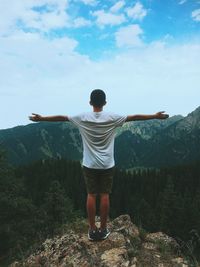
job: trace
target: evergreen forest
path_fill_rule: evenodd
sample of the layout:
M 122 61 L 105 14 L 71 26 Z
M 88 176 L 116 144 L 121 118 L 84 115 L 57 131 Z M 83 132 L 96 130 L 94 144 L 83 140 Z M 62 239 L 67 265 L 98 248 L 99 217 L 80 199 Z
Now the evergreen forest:
M 72 223 L 79 218 L 86 218 L 86 213 L 85 205 L 86 193 L 81 164 L 77 161 L 70 161 L 62 159 L 52 160 L 41 160 L 28 165 L 20 166 L 14 168 L 7 163 L 5 153 L 1 150 L 0 158 L 0 260 L 4 262 L 23 257 L 27 253 L 34 247 L 34 244 L 39 244 L 48 237 L 51 237 L 59 232 L 63 225 Z M 200 162 L 199 161 L 183 166 L 179 165 L 174 167 L 157 169 L 135 169 L 128 171 L 116 169 L 114 178 L 113 189 L 111 196 L 111 204 L 110 217 L 114 218 L 122 214 L 129 214 L 135 224 L 146 231 L 151 232 L 162 231 L 176 239 L 176 240 L 185 244 L 190 240 L 190 248 L 197 259 L 200 254 L 200 248 L 199 243 L 200 237 Z

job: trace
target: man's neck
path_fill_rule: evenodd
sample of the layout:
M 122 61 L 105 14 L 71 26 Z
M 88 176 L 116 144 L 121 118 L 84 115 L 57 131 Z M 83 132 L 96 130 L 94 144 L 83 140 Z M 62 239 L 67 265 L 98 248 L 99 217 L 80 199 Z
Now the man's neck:
M 94 107 L 93 105 L 93 112 L 99 112 L 103 111 L 103 107 L 99 108 L 100 107 Z

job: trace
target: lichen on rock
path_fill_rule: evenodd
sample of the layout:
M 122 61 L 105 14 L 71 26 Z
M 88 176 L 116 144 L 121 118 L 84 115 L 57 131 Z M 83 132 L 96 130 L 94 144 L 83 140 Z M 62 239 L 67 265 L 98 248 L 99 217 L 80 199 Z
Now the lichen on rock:
M 133 224 L 129 215 L 122 215 L 107 224 L 111 232 L 110 236 L 106 240 L 94 242 L 88 240 L 86 232 L 78 232 L 72 229 L 67 231 L 64 235 L 55 237 L 51 239 L 47 239 L 35 252 L 22 262 L 16 262 L 10 265 L 10 267 L 17 267 L 21 266 L 28 267 L 90 267 L 152 267 L 160 266 L 167 267 L 185 267 L 189 266 L 182 256 L 177 254 L 177 249 L 178 245 L 174 239 L 160 232 L 147 234 L 144 240 L 140 238 L 140 232 L 137 226 Z M 164 252 L 166 248 L 167 253 Z

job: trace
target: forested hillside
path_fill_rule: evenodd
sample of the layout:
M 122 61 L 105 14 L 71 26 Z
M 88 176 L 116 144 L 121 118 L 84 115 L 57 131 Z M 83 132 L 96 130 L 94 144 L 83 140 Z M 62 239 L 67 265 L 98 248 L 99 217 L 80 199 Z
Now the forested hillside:
M 24 126 L 19 126 L 9 129 L 4 130 L 0 130 L 0 144 L 7 152 L 8 161 L 13 165 L 17 165 L 30 163 L 41 159 L 62 158 L 73 160 L 81 160 L 82 156 L 82 144 L 80 135 L 77 128 L 70 123 L 55 123 L 41 122 L 43 123 L 31 124 Z
M 180 116 L 173 116 L 165 120 L 136 121 L 125 123 L 123 127 L 116 130 L 115 153 L 116 164 L 118 168 L 125 169 L 131 169 L 137 167 L 162 167 L 193 162 L 194 161 L 200 159 L 200 107 L 184 117 Z M 78 129 L 72 124 L 68 122 L 58 123 L 41 122 L 4 130 L 0 130 L 0 143 L 7 152 L 9 162 L 17 166 L 30 163 L 42 159 L 57 159 L 61 158 L 71 160 L 82 161 L 82 141 Z

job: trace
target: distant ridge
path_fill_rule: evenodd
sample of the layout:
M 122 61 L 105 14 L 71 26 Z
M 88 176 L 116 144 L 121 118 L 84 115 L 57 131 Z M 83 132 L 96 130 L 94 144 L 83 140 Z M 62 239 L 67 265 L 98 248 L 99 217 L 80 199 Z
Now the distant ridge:
M 26 164 L 40 159 L 55 158 L 62 158 L 76 160 L 81 160 L 82 151 L 82 147 L 81 138 L 78 131 L 72 124 L 62 123 L 55 123 L 42 122 L 34 124 L 33 123 L 25 126 L 19 126 L 12 128 L 4 130 L 0 130 L 0 143 L 2 147 L 6 150 L 9 162 L 15 165 Z
M 126 123 L 123 127 L 117 130 L 117 136 L 115 142 L 115 155 L 116 163 L 118 167 L 127 169 L 137 167 L 154 167 L 169 166 L 181 163 L 186 163 L 200 159 L 200 107 L 199 107 L 184 117 L 180 115 L 173 116 L 166 120 L 160 120 L 138 121 Z M 10 163 L 16 165 L 25 164 L 42 159 L 53 158 L 62 158 L 81 161 L 82 157 L 82 141 L 78 129 L 68 122 L 60 123 L 62 122 L 53 123 L 41 122 L 39 123 L 34 123 L 24 126 L 19 126 L 8 129 L 0 130 L 0 146 L 7 151 L 7 156 Z
M 126 132 L 121 135 L 117 141 L 119 143 L 123 143 L 120 152 L 116 150 L 116 155 L 117 163 L 122 167 L 126 168 L 130 168 L 135 166 L 156 167 L 170 166 L 182 163 L 188 163 L 200 159 L 200 106 L 196 109 L 185 117 L 181 117 L 177 120 L 170 124 L 166 127 L 161 128 L 147 140 L 145 140 L 138 135 Z

